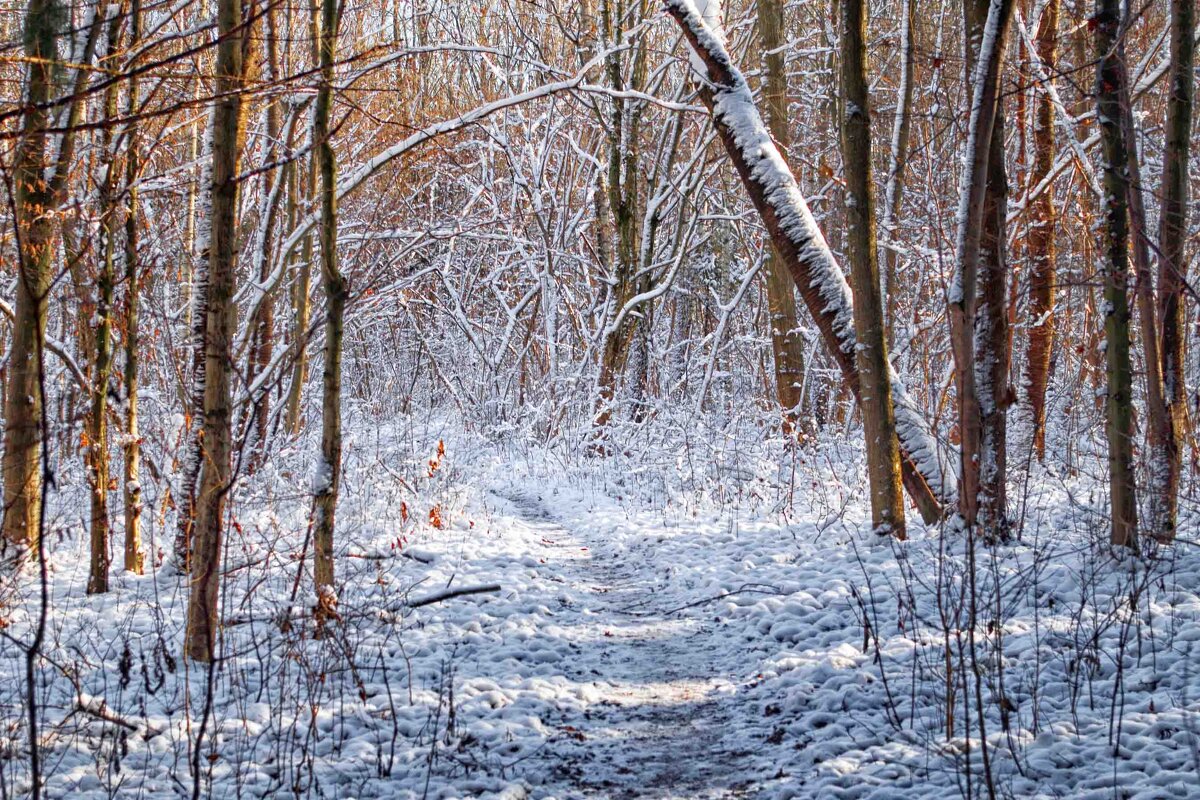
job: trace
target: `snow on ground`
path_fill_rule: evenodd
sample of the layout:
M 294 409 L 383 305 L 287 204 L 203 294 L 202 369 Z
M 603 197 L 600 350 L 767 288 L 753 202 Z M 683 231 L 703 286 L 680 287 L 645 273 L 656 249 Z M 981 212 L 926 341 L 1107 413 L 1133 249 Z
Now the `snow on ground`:
M 1184 544 L 1141 562 L 1113 555 L 1102 543 L 1104 497 L 1089 480 L 1041 473 L 1018 495 L 1026 523 L 1023 541 L 976 551 L 974 621 L 965 537 L 910 524 L 910 542 L 877 541 L 861 533 L 865 508 L 854 448 L 830 442 L 798 454 L 727 450 L 712 437 L 658 449 L 670 457 L 592 459 L 432 426 L 359 434 L 348 447 L 339 528 L 339 620 L 317 635 L 308 616 L 310 576 L 296 576 L 306 544 L 305 450 L 297 446 L 244 482 L 227 545 L 224 658 L 214 671 L 181 660 L 185 584 L 166 567 L 142 578 L 119 575 L 109 596 L 86 597 L 86 538 L 63 510 L 53 541 L 52 612 L 46 657 L 39 665 L 42 747 L 51 797 L 172 797 L 191 794 L 198 764 L 202 797 L 460 798 L 952 797 L 980 793 L 984 767 L 978 710 L 982 706 L 988 768 L 1000 797 L 1200 797 L 1200 552 Z M 22 654 L 13 642 L 27 640 L 37 593 L 27 586 L 20 610 L 9 610 L 0 660 L 0 746 L 7 797 L 27 790 Z M 501 590 L 418 605 L 444 591 L 492 585 Z M 162 547 L 166 518 L 157 507 L 151 531 Z

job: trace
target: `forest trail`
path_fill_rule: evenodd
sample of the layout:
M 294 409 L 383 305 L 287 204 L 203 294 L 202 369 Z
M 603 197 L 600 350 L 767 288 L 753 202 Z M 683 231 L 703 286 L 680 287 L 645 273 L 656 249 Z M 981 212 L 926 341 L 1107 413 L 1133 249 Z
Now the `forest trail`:
M 601 697 L 584 711 L 554 720 L 561 733 L 536 756 L 546 769 L 547 783 L 534 788 L 532 797 L 577 798 L 693 798 L 711 800 L 751 796 L 754 776 L 743 762 L 748 755 L 739 715 L 752 712 L 735 695 L 742 677 L 730 663 L 727 633 L 690 609 L 679 609 L 668 583 L 669 565 L 655 561 L 653 548 L 634 552 L 558 522 L 534 494 L 504 495 L 516 510 L 519 522 L 540 536 L 545 564 L 558 570 L 566 590 L 556 598 L 570 622 L 562 622 L 579 646 L 579 658 L 565 665 L 564 676 L 575 682 L 593 685 Z

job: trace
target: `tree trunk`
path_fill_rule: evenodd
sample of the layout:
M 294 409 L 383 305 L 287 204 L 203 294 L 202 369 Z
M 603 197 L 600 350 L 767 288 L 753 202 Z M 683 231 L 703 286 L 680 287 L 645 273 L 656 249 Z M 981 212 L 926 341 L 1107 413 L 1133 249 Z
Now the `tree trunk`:
M 1057 214 L 1052 185 L 1038 195 L 1031 208 L 1032 222 L 1028 233 L 1029 267 L 1029 293 L 1026 392 L 1032 415 L 1034 450 L 1039 461 L 1045 460 L 1046 398 L 1055 330 L 1054 308 L 1057 278 L 1056 253 Z M 1049 92 L 1043 88 L 1038 91 L 1033 119 L 1033 163 L 1028 182 L 1029 187 L 1039 186 L 1047 177 L 1055 165 L 1054 105 Z M 1057 61 L 1060 0 L 1048 0 L 1043 10 L 1036 36 L 1036 48 L 1039 61 L 1044 65 L 1048 79 L 1052 79 Z
M 774 364 L 776 394 L 783 416 L 783 433 L 788 436 L 795 436 L 802 416 L 802 393 L 804 382 L 803 340 L 798 325 L 794 285 L 777 253 L 772 249 L 766 259 L 765 272 Z M 789 145 L 787 80 L 785 59 L 782 49 L 786 41 L 782 0 L 757 0 L 758 20 L 764 66 L 763 93 L 770 132 L 785 154 Z
M 95 357 L 92 373 L 92 392 L 87 457 L 91 493 L 90 550 L 90 566 L 87 590 L 90 594 L 107 592 L 111 558 L 109 552 L 110 524 L 108 506 L 110 471 L 108 428 L 108 399 L 113 357 L 112 334 L 116 244 L 118 225 L 115 192 L 117 167 L 113 147 L 111 126 L 118 113 L 118 84 L 112 83 L 105 90 L 103 97 L 104 118 L 100 138 L 100 169 L 99 194 L 101 239 L 98 248 L 100 261 L 97 267 Z M 120 45 L 121 14 L 114 12 L 108 27 L 108 52 L 103 63 L 104 68 L 115 71 Z
M 890 383 L 877 257 L 874 188 L 871 167 L 870 120 L 866 43 L 867 20 L 864 0 L 843 0 L 841 57 L 844 118 L 841 127 L 844 172 L 847 192 L 847 247 L 854 298 L 854 322 L 857 339 L 856 358 L 866 449 L 873 529 L 882 534 L 891 534 L 903 539 L 906 533 L 902 494 L 900 460 Z
M 15 205 L 19 263 L 5 399 L 5 423 L 3 460 L 5 541 L 17 548 L 17 559 L 23 559 L 30 551 L 37 552 L 41 517 L 41 485 L 40 476 L 43 349 L 53 250 L 53 198 L 44 178 L 47 153 L 47 115 L 44 107 L 50 98 L 54 78 L 57 26 L 62 10 L 57 0 L 30 0 L 25 18 L 25 54 L 28 60 L 26 104 L 14 161 Z
M 1004 525 L 1004 425 L 1007 366 L 1003 219 L 1005 204 L 1000 87 L 1005 43 L 1014 7 L 1014 0 L 969 0 L 967 9 L 966 74 L 971 76 L 972 105 L 958 217 L 957 267 L 949 295 L 952 345 L 956 368 L 961 448 L 959 512 L 968 528 L 980 523 L 989 537 L 1001 533 Z
M 1106 259 L 1104 263 L 1105 282 L 1106 398 L 1106 427 L 1108 440 L 1111 513 L 1111 540 L 1113 544 L 1137 549 L 1137 509 L 1133 467 L 1132 372 L 1130 358 L 1129 312 L 1127 293 L 1128 269 L 1128 185 L 1126 143 L 1121 124 L 1121 82 L 1123 77 L 1117 45 L 1121 19 L 1119 0 L 1097 0 L 1094 20 L 1098 63 L 1096 84 L 1098 119 L 1102 136 L 1106 224 L 1105 231 Z
M 281 170 L 266 183 L 260 210 L 261 237 L 258 249 L 259 271 L 257 278 L 262 285 L 269 286 L 272 267 L 272 255 L 280 203 L 284 190 L 286 173 Z M 267 295 L 256 307 L 255 317 L 251 322 L 251 344 L 249 356 L 248 383 L 252 383 L 270 367 L 274 348 L 274 293 L 268 289 Z M 246 441 L 251 445 L 246 467 L 252 473 L 265 459 L 270 416 L 271 386 L 266 383 L 251 400 Z M 269 86 L 279 78 L 279 68 L 275 6 L 270 4 L 265 13 L 267 32 L 265 39 L 267 73 L 265 77 Z M 271 163 L 278 157 L 281 126 L 279 108 L 282 101 L 270 98 L 266 111 L 266 132 L 269 143 L 266 160 Z
M 1117 44 L 1121 71 L 1120 97 L 1121 107 L 1121 130 L 1126 144 L 1128 209 L 1135 280 L 1135 300 L 1139 321 L 1139 331 L 1143 346 L 1150 482 L 1143 526 L 1157 536 L 1174 528 L 1174 510 L 1173 494 L 1168 490 L 1166 482 L 1170 474 L 1173 443 L 1170 412 L 1165 400 L 1159 346 L 1149 235 L 1142 185 L 1142 177 L 1137 142 L 1137 129 L 1133 113 L 1128 74 L 1124 64 L 1125 53 L 1123 44 Z
M 676 19 L 694 53 L 703 61 L 712 85 L 700 91 L 726 150 L 777 251 L 793 279 L 850 391 L 858 398 L 859 378 L 854 355 L 857 345 L 853 322 L 853 303 L 850 290 L 793 177 L 756 110 L 749 87 L 722 44 L 713 37 L 685 0 L 664 0 L 668 12 Z M 896 431 L 904 461 L 902 465 L 904 485 L 925 519 L 931 521 L 941 516 L 943 504 L 953 502 L 953 491 L 943 479 L 937 446 L 898 377 L 888 369 L 897 424 Z
M 915 0 L 903 0 L 901 26 L 901 83 L 899 88 L 893 126 L 889 166 L 885 188 L 885 196 L 882 217 L 883 244 L 880 248 L 880 260 L 883 271 L 883 300 L 885 307 L 885 326 L 889 351 L 892 347 L 897 314 L 896 272 L 897 268 L 897 253 L 886 244 L 897 241 L 898 223 L 903 191 L 903 174 L 907 164 L 911 125 L 911 113 L 914 89 L 915 49 L 913 16 Z
M 218 628 L 217 610 L 226 495 L 231 485 L 232 418 L 231 375 L 236 312 L 234 308 L 238 179 L 237 175 L 241 139 L 243 56 L 241 0 L 218 0 L 218 41 L 216 65 L 216 98 L 213 115 L 211 203 L 207 287 L 203 413 L 202 464 L 193 535 L 193 557 L 186 643 L 186 654 L 195 661 L 210 662 L 214 657 Z
M 140 284 L 138 270 L 139 214 L 137 180 L 140 172 L 139 131 L 138 122 L 132 121 L 127 129 L 126 181 L 128 196 L 128 208 L 125 227 L 125 282 L 126 286 L 124 379 L 126 403 L 123 491 L 125 527 L 124 568 L 138 575 L 144 573 L 144 550 L 141 533 L 142 495 L 140 480 L 140 438 L 138 414 L 139 368 L 139 300 Z M 131 0 L 130 23 L 130 49 L 135 52 L 139 45 L 141 25 L 141 0 Z M 138 111 L 139 97 L 137 76 L 131 76 L 128 89 L 128 116 L 132 119 Z M 136 66 L 136 59 L 130 66 Z
M 1193 34 L 1195 23 L 1195 0 L 1171 0 L 1171 62 L 1160 214 L 1159 247 L 1159 304 L 1162 334 L 1161 359 L 1165 398 L 1169 410 L 1170 424 L 1167 472 L 1162 481 L 1164 524 L 1153 533 L 1166 540 L 1174 538 L 1181 467 L 1181 442 L 1188 425 L 1185 373 L 1186 305 L 1185 289 L 1187 264 L 1185 250 L 1188 229 L 1189 167 L 1194 82 L 1195 42 Z
M 185 256 L 193 265 L 188 283 L 189 299 L 190 363 L 185 380 L 184 392 L 185 420 L 182 473 L 178 495 L 175 499 L 177 507 L 177 524 L 173 554 L 175 567 L 184 573 L 191 570 L 192 536 L 196 518 L 196 490 L 202 466 L 202 439 L 204 424 L 205 382 L 209 297 L 209 261 L 211 254 L 212 201 L 214 196 L 212 189 L 215 111 L 210 110 L 204 141 L 200 184 L 208 189 L 201 196 L 198 204 L 203 206 L 206 227 L 198 228 L 195 251 Z
M 325 359 L 323 375 L 321 459 L 314 484 L 315 548 L 315 579 L 319 610 L 328 610 L 326 599 L 334 584 L 334 562 L 333 551 L 335 516 L 340 480 L 342 448 L 341 413 L 341 382 L 344 317 L 348 293 L 347 279 L 339 271 L 336 248 L 337 220 L 336 161 L 331 139 L 332 131 L 330 120 L 332 109 L 334 66 L 339 20 L 337 0 L 322 0 L 320 27 L 320 61 L 321 81 L 316 101 L 313 132 L 320 183 L 321 216 L 319 233 L 322 276 L 327 305 Z
M 293 436 L 299 435 L 301 428 L 302 394 L 307 375 L 307 344 L 310 310 L 309 300 L 312 256 L 312 237 L 306 235 L 302 244 L 297 274 L 291 289 L 291 295 L 294 318 L 291 337 L 292 357 L 292 374 L 288 391 L 285 424 L 286 431 Z M 289 170 L 288 230 L 294 229 L 297 221 L 300 191 L 306 200 L 313 195 L 313 172 L 311 160 L 306 160 L 302 181 L 297 164 L 291 163 L 285 168 Z M 295 256 L 288 254 L 289 263 L 294 262 Z
M 607 206 L 616 235 L 612 282 L 609 298 L 610 319 L 614 318 L 631 298 L 648 288 L 648 275 L 638 276 L 642 247 L 640 223 L 645 210 L 639 191 L 641 161 L 639 145 L 642 102 L 615 95 L 610 99 L 612 104 L 608 145 Z M 607 322 L 598 380 L 598 405 L 594 425 L 597 435 L 602 437 L 611 417 L 619 383 L 626 372 L 632 348 L 645 321 L 640 311 L 625 314 L 614 322 Z M 646 69 L 646 48 L 643 39 L 633 50 L 632 76 L 627 87 L 623 72 L 621 52 L 611 52 L 605 63 L 607 82 L 615 92 L 640 91 L 644 88 Z M 622 41 L 626 24 L 624 2 L 606 0 L 602 5 L 601 15 L 606 38 L 611 44 Z M 644 394 L 644 386 L 637 386 L 633 394 Z

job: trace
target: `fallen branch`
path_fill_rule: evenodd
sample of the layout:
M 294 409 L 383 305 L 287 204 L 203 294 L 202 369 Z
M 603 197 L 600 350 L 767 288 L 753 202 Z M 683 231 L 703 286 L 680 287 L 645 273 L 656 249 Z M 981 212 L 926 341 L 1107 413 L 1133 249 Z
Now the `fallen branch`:
M 78 697 L 76 701 L 76 710 L 80 712 L 105 722 L 119 726 L 131 731 L 136 732 L 145 727 L 145 738 L 148 740 L 160 734 L 164 731 L 128 719 L 111 710 L 104 700 L 86 700 L 82 697 Z
M 420 599 L 411 601 L 406 604 L 409 608 L 417 608 L 438 603 L 461 596 L 489 593 L 496 593 L 501 590 L 501 586 L 497 584 L 484 585 L 444 591 L 436 593 Z

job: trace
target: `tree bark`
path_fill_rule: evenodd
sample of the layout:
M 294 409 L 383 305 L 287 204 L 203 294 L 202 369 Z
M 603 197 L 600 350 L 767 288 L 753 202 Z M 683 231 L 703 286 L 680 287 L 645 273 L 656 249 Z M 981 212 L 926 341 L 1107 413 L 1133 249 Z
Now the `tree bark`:
M 313 132 L 320 183 L 321 216 L 319 234 L 322 276 L 326 303 L 326 339 L 323 378 L 321 459 L 314 484 L 315 548 L 315 579 L 319 610 L 327 607 L 323 601 L 334 585 L 334 561 L 333 552 L 335 516 L 340 480 L 342 451 L 341 406 L 342 355 L 345 309 L 349 293 L 347 280 L 339 270 L 336 248 L 337 220 L 336 164 L 330 120 L 332 109 L 334 67 L 339 21 L 337 0 L 322 0 L 320 27 L 320 66 L 321 80 L 316 100 Z
M 47 115 L 44 106 L 49 101 L 53 87 L 57 29 L 63 11 L 57 0 L 30 0 L 25 17 L 25 54 L 28 61 L 26 102 L 14 162 L 15 206 L 19 264 L 14 306 L 14 319 L 5 396 L 5 426 L 2 470 L 4 482 L 4 541 L 16 547 L 19 561 L 39 548 L 37 538 L 41 520 L 40 437 L 42 368 L 47 306 L 53 251 L 53 195 L 44 178 L 47 155 Z
M 1057 213 L 1052 187 L 1048 187 L 1035 198 L 1031 211 L 1032 221 L 1028 234 L 1029 264 L 1029 295 L 1026 394 L 1032 417 L 1034 450 L 1039 461 L 1045 460 L 1046 397 L 1055 332 L 1055 296 L 1057 280 L 1056 255 Z M 1045 88 L 1038 90 L 1033 119 L 1033 162 L 1029 177 L 1029 187 L 1039 186 L 1054 169 L 1055 152 L 1054 104 L 1049 92 Z M 1036 36 L 1036 53 L 1050 80 L 1053 76 L 1058 56 L 1058 27 L 1060 0 L 1048 0 L 1043 10 Z
M 140 480 L 140 437 L 138 413 L 140 324 L 139 317 L 139 298 L 140 288 L 138 251 L 139 235 L 139 216 L 137 180 L 140 172 L 140 133 L 138 123 L 133 120 L 127 129 L 126 181 L 128 196 L 128 207 L 125 223 L 125 282 L 126 286 L 124 383 L 126 403 L 123 491 L 125 527 L 124 554 L 124 568 L 136 574 L 144 573 L 144 550 L 141 533 L 142 495 Z M 135 53 L 140 42 L 141 20 L 141 0 L 131 0 L 130 21 L 130 47 Z M 132 119 L 137 113 L 140 100 L 137 76 L 130 76 L 128 90 L 128 116 Z M 136 67 L 136 58 L 129 66 Z
M 958 511 L 968 528 L 981 524 L 987 536 L 1002 535 L 1005 515 L 1004 434 L 1007 386 L 1006 281 L 1003 227 L 1006 201 L 1000 96 L 1004 49 L 1014 7 L 1014 0 L 968 0 L 966 12 L 966 74 L 971 76 L 972 105 L 958 217 L 957 268 L 949 294 L 951 331 L 958 395 L 961 458 Z
M 783 433 L 788 436 L 796 436 L 802 416 L 804 378 L 803 339 L 799 330 L 793 281 L 773 247 L 766 259 L 765 272 L 774 366 L 776 395 L 783 415 Z M 782 49 L 786 43 L 782 0 L 757 0 L 758 20 L 764 67 L 763 92 L 770 132 L 785 155 L 790 142 L 788 123 L 788 101 L 786 63 Z
M 913 17 L 915 0 L 902 0 L 901 39 L 901 79 L 893 125 L 890 154 L 881 224 L 884 242 L 880 248 L 880 261 L 883 273 L 883 299 L 885 311 L 885 326 L 889 351 L 893 346 L 898 305 L 896 288 L 897 253 L 886 244 L 897 240 L 898 224 L 904 185 L 903 174 L 907 165 L 911 125 L 911 114 L 914 90 L 915 46 Z
M 841 126 L 844 174 L 847 192 L 847 247 L 854 298 L 854 322 L 857 339 L 856 364 L 866 447 L 873 529 L 903 539 L 906 533 L 902 492 L 900 458 L 890 386 L 877 253 L 874 188 L 871 167 L 870 122 L 866 43 L 867 18 L 864 0 L 843 0 L 841 62 L 844 118 Z
M 89 594 L 107 593 L 111 558 L 109 552 L 110 525 L 108 503 L 110 472 L 108 425 L 108 399 L 113 357 L 112 339 L 116 244 L 118 225 L 115 191 L 117 169 L 111 130 L 118 108 L 118 84 L 112 83 L 105 89 L 103 97 L 104 120 L 100 138 L 100 168 L 102 172 L 99 183 L 100 226 L 99 261 L 97 267 L 95 357 L 92 371 L 91 404 L 87 457 L 91 498 L 90 543 L 90 566 L 87 590 Z M 107 52 L 102 65 L 108 70 L 115 70 L 120 46 L 121 13 L 114 13 L 109 22 Z
M 1171 58 L 1158 249 L 1160 261 L 1158 302 L 1162 334 L 1161 362 L 1165 396 L 1170 419 L 1167 472 L 1162 481 L 1164 524 L 1152 533 L 1165 540 L 1174 539 L 1181 468 L 1181 442 L 1188 425 L 1185 373 L 1186 309 L 1185 285 L 1187 280 L 1185 250 L 1188 232 L 1189 166 L 1194 90 L 1195 43 L 1193 32 L 1196 20 L 1194 0 L 1171 0 Z
M 1097 0 L 1094 18 L 1097 62 L 1096 94 L 1098 119 L 1102 136 L 1105 216 L 1105 324 L 1107 388 L 1106 401 L 1106 430 L 1108 438 L 1111 515 L 1111 542 L 1116 545 L 1137 549 L 1137 509 L 1133 467 L 1132 372 L 1130 358 L 1129 313 L 1127 293 L 1128 269 L 1128 203 L 1127 146 L 1121 124 L 1121 84 L 1123 76 L 1117 44 L 1121 21 L 1119 0 Z
M 193 535 L 193 557 L 185 653 L 195 661 L 208 662 L 214 658 L 218 628 L 217 608 L 220 589 L 221 558 L 226 495 L 231 485 L 232 419 L 231 375 L 236 313 L 234 305 L 238 182 L 237 177 L 241 139 L 242 101 L 241 89 L 244 65 L 241 0 L 218 0 L 218 41 L 216 65 L 216 100 L 212 110 L 213 118 L 210 230 L 207 287 L 203 413 L 202 464 Z
M 1137 144 L 1137 129 L 1133 112 L 1123 43 L 1118 45 L 1121 80 L 1119 89 L 1121 106 L 1121 128 L 1126 146 L 1127 170 L 1127 193 L 1132 257 L 1135 277 L 1135 303 L 1137 308 L 1144 360 L 1149 471 L 1150 475 L 1143 527 L 1160 536 L 1174 527 L 1174 500 L 1167 483 L 1170 474 L 1173 443 L 1170 411 L 1165 400 L 1149 239 L 1141 169 Z
M 630 299 L 649 288 L 649 275 L 638 275 L 642 252 L 641 219 L 645 210 L 639 190 L 641 162 L 639 143 L 642 102 L 613 95 L 611 102 L 606 189 L 608 195 L 607 208 L 616 235 L 609 305 L 610 314 L 616 316 Z M 615 324 L 607 321 L 598 379 L 597 411 L 594 422 L 596 435 L 602 437 L 611 419 L 618 386 L 628 367 L 631 352 L 645 322 L 642 311 L 622 315 Z M 621 51 L 611 51 L 605 62 L 606 79 L 615 92 L 640 91 L 644 88 L 646 71 L 646 46 L 643 39 L 632 51 L 633 57 L 630 82 L 626 85 Z M 616 43 L 624 39 L 627 10 L 622 0 L 603 0 L 601 8 L 602 23 L 606 40 Z M 644 395 L 644 386 L 634 386 L 634 395 Z M 643 375 L 635 375 L 634 380 L 641 380 Z

